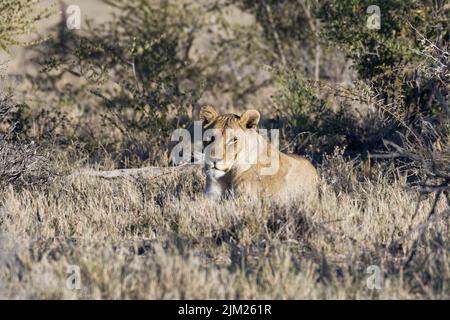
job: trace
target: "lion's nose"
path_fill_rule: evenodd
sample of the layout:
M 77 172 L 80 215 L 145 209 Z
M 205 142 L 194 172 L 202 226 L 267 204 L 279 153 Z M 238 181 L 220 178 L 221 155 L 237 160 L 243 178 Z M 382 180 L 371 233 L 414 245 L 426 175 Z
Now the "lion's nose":
M 222 160 L 215 158 L 210 158 L 209 164 L 212 168 L 217 169 L 218 169 L 219 164 L 220 166 L 220 161 Z
M 221 159 L 210 157 L 209 156 L 209 161 L 212 166 L 215 167 L 216 167 L 216 166 L 220 160 Z
M 218 163 L 220 162 L 216 161 L 212 161 L 213 167 L 214 169 L 218 169 Z

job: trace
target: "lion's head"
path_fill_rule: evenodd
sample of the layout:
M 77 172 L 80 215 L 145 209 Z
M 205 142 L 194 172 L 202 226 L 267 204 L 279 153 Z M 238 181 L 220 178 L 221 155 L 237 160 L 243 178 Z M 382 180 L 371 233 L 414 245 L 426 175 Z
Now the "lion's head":
M 253 163 L 257 162 L 257 149 L 262 137 L 257 133 L 257 127 L 260 117 L 260 113 L 256 110 L 247 110 L 239 116 L 234 114 L 229 114 L 221 115 L 211 106 L 204 106 L 200 112 L 200 116 L 203 123 L 205 146 L 205 171 L 207 175 L 212 178 L 219 178 L 223 176 L 231 170 L 236 170 L 248 168 Z
M 247 110 L 240 115 L 232 114 L 220 115 L 212 106 L 204 106 L 199 113 L 202 120 L 204 148 L 203 152 L 205 161 L 204 170 L 206 174 L 205 192 L 208 196 L 221 197 L 228 194 L 239 194 L 243 193 L 252 196 L 270 196 L 280 200 L 287 200 L 300 193 L 308 193 L 312 190 L 315 195 L 317 183 L 319 179 L 318 173 L 310 161 L 300 156 L 284 154 L 278 149 L 279 143 L 277 133 L 274 137 L 272 131 L 270 142 L 267 135 L 257 128 L 260 118 L 259 112 L 255 110 Z

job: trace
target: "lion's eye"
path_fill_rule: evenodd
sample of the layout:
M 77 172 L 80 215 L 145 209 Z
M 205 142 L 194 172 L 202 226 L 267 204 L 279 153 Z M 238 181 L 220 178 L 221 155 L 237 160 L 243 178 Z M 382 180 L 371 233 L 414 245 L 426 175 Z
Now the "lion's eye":
M 203 140 L 203 143 L 204 147 L 205 147 L 211 144 L 215 141 L 215 136 L 211 136 L 209 139 Z

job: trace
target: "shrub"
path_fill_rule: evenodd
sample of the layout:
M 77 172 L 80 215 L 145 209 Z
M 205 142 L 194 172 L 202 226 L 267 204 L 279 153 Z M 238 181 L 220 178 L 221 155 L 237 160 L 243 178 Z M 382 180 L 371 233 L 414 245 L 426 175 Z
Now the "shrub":
M 442 53 L 446 51 L 446 40 L 449 36 L 448 21 L 448 8 L 442 0 L 437 2 L 412 0 L 402 1 L 398 0 L 384 1 L 379 4 L 381 15 L 381 24 L 380 29 L 370 30 L 367 26 L 368 15 L 365 11 L 373 2 L 364 0 L 354 0 L 344 1 L 326 0 L 320 11 L 324 29 L 323 34 L 328 42 L 346 52 L 348 58 L 354 60 L 360 79 L 367 81 L 373 90 L 375 99 L 383 102 L 383 106 L 389 109 L 387 116 L 393 114 L 406 124 L 414 126 L 420 117 L 426 117 L 430 120 L 441 123 L 446 118 L 444 112 L 446 108 L 439 97 L 448 95 L 448 89 L 444 83 L 448 78 L 448 59 L 443 54 L 432 63 L 438 65 L 444 64 L 447 74 L 441 81 L 437 81 L 417 71 L 426 61 L 422 53 L 424 49 L 424 38 L 428 39 L 429 43 L 440 49 Z
M 325 153 L 331 154 L 337 146 L 345 151 L 345 155 L 356 156 L 362 155 L 366 156 L 367 152 L 380 149 L 381 137 L 392 132 L 391 124 L 384 122 L 379 112 L 370 110 L 362 113 L 356 113 L 352 107 L 353 99 L 360 99 L 365 88 L 359 87 L 346 89 L 344 98 L 340 98 L 338 106 L 334 100 L 343 93 L 338 86 L 327 89 L 334 94 L 330 96 L 325 95 L 321 96 L 317 91 L 317 85 L 306 79 L 296 70 L 281 69 L 277 72 L 278 94 L 274 97 L 279 111 L 279 117 L 286 119 L 285 132 L 285 138 L 295 153 L 307 153 L 318 156 Z
M 10 46 L 15 45 L 29 45 L 38 43 L 44 40 L 43 38 L 32 41 L 21 40 L 20 38 L 36 31 L 36 23 L 41 20 L 50 17 L 53 13 L 53 8 L 50 6 L 42 7 L 38 6 L 43 2 L 40 0 L 2 0 L 0 4 L 0 12 L 2 13 L 0 17 L 0 49 L 10 54 Z
M 9 185 L 13 185 L 14 187 L 33 186 L 44 187 L 50 179 L 56 175 L 56 171 L 51 160 L 50 153 L 37 146 L 33 141 L 25 141 L 19 138 L 18 133 L 22 127 L 19 121 L 10 122 L 17 117 L 12 109 L 16 108 L 10 98 L 5 96 L 0 96 L 0 190 Z
M 62 105 L 69 114 L 74 109 L 79 109 L 82 115 L 80 122 L 73 131 L 74 138 L 84 144 L 84 148 L 95 162 L 105 160 L 104 152 L 112 158 L 116 166 L 121 167 L 147 162 L 167 165 L 168 157 L 167 143 L 174 128 L 185 125 L 187 112 L 197 100 L 197 93 L 202 90 L 190 91 L 190 87 L 202 88 L 199 78 L 200 65 L 189 64 L 182 52 L 188 51 L 189 41 L 184 41 L 191 29 L 196 27 L 196 10 L 187 6 L 166 2 L 158 3 L 140 0 L 124 1 L 117 0 L 106 2 L 119 9 L 119 15 L 107 23 L 95 26 L 89 23 L 85 32 L 69 32 L 64 26 L 60 26 L 58 37 L 48 42 L 41 49 L 37 61 L 41 66 L 42 74 L 30 79 L 38 92 L 46 92 L 59 95 L 56 103 Z M 73 84 L 61 85 L 61 79 L 74 79 Z M 105 127 L 112 128 L 108 133 L 101 129 Z

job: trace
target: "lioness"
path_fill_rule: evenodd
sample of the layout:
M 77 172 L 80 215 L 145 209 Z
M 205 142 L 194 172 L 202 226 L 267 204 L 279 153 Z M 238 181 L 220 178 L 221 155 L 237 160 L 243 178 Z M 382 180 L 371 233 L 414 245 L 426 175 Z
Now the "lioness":
M 282 199 L 288 199 L 301 193 L 316 194 L 319 177 L 314 166 L 306 159 L 297 155 L 289 155 L 282 153 L 257 132 L 257 128 L 260 118 L 260 113 L 256 110 L 247 110 L 240 116 L 233 114 L 220 115 L 212 106 L 204 106 L 199 113 L 205 133 L 212 132 L 210 141 L 205 144 L 205 156 L 204 171 L 206 175 L 206 182 L 205 191 L 208 196 L 221 197 L 228 194 L 244 194 L 252 196 Z

